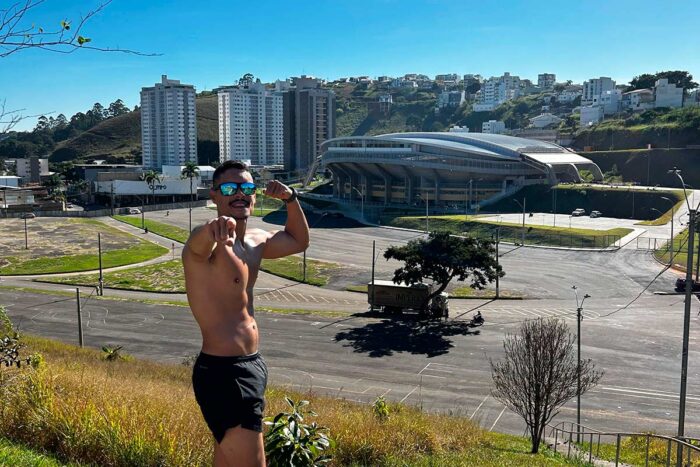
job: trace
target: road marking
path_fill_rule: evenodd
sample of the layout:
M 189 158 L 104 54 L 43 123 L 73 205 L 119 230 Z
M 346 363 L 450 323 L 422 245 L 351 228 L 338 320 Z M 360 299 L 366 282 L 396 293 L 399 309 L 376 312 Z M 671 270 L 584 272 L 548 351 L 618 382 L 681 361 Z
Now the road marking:
M 490 431 L 492 431 L 503 414 L 505 412 L 506 408 L 505 405 L 503 409 L 489 430 Z
M 400 403 L 403 403 L 417 388 L 418 390 L 418 386 L 415 386 L 409 393 L 400 400 Z
M 477 412 L 482 406 L 485 402 L 490 396 L 488 393 L 486 396 L 478 406 L 469 418 L 471 420 Z

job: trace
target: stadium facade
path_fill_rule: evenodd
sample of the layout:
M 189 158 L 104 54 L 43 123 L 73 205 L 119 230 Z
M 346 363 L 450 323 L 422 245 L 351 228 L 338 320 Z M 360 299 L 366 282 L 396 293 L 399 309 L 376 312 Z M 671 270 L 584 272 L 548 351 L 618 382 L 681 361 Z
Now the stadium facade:
M 477 209 L 517 191 L 524 186 L 538 184 L 554 185 L 561 182 L 582 182 L 579 170 L 589 170 L 595 181 L 601 181 L 603 176 L 599 167 L 592 161 L 556 144 L 540 141 L 495 134 L 444 132 L 416 132 L 368 136 L 335 138 L 324 142 L 320 165 L 332 173 L 334 201 L 355 203 L 360 200 L 370 205 L 399 206 L 417 206 L 427 201 L 436 208 L 455 208 L 468 206 L 472 209 Z

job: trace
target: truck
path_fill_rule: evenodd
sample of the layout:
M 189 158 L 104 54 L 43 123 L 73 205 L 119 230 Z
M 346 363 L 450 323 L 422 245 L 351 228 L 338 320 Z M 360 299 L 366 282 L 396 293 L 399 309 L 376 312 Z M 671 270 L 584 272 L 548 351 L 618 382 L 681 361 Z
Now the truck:
M 374 308 L 379 308 L 381 311 L 389 313 L 400 313 L 406 310 L 413 310 L 431 317 L 442 317 L 447 318 L 448 314 L 448 294 L 443 292 L 432 298 L 423 308 L 422 305 L 434 289 L 432 285 L 421 283 L 410 285 L 403 283 L 396 283 L 386 280 L 375 280 L 374 284 L 370 281 L 367 286 L 368 292 L 368 303 Z

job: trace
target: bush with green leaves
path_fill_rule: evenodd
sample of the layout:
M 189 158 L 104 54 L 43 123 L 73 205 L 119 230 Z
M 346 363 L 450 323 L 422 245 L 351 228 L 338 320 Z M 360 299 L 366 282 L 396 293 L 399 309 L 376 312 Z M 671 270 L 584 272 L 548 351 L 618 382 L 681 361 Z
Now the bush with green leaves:
M 101 350 L 102 350 L 103 354 L 103 359 L 107 361 L 129 360 L 129 356 L 122 354 L 121 351 L 123 348 L 123 346 L 109 347 L 111 346 L 103 346 Z
M 375 400 L 372 407 L 374 415 L 381 421 L 384 421 L 389 418 L 389 408 L 384 396 L 378 396 Z
M 270 427 L 265 436 L 265 448 L 269 466 L 285 466 L 308 467 L 326 465 L 332 458 L 325 452 L 335 444 L 328 434 L 328 428 L 318 426 L 315 421 L 310 424 L 305 423 L 305 417 L 316 416 L 314 412 L 305 408 L 310 402 L 303 400 L 296 402 L 285 396 L 286 401 L 290 408 L 290 412 L 281 412 L 273 418 L 267 418 L 264 423 Z

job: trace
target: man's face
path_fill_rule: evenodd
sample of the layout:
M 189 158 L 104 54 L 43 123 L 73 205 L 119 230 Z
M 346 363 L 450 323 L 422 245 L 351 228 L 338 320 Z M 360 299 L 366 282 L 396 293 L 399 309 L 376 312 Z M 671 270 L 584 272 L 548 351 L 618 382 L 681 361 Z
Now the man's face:
M 235 169 L 229 169 L 222 174 L 217 180 L 210 193 L 211 198 L 217 207 L 218 214 L 232 217 L 237 220 L 245 220 L 251 215 L 255 202 L 255 194 L 248 196 L 243 193 L 239 187 L 233 194 L 227 196 L 222 194 L 218 187 L 222 184 L 230 182 L 241 184 L 247 182 L 253 182 L 252 175 L 247 171 Z

